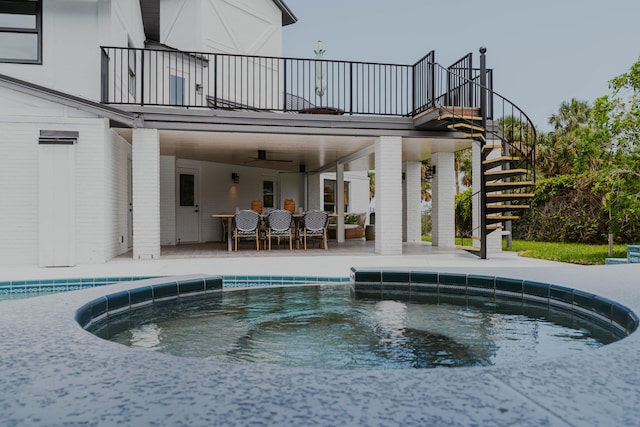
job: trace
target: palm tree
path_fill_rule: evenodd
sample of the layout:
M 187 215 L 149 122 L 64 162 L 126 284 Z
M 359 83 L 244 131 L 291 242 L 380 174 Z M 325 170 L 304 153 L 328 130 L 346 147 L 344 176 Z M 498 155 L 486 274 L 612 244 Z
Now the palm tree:
M 539 138 L 537 150 L 538 166 L 543 175 L 549 177 L 558 175 L 569 174 L 576 172 L 575 167 L 578 154 L 584 138 L 584 131 L 589 121 L 591 108 L 587 102 L 574 99 L 568 102 L 563 102 L 560 106 L 558 112 L 550 117 L 548 122 L 554 127 L 553 131 Z

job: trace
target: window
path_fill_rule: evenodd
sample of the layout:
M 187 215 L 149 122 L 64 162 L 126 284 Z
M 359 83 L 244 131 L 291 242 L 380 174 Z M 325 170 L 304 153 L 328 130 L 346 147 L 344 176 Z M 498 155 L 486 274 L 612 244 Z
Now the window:
M 263 208 L 274 208 L 274 202 L 275 186 L 274 181 L 265 180 L 263 183 Z
M 42 0 L 0 0 L 0 62 L 42 64 Z
M 336 180 L 324 180 L 324 210 L 328 212 L 336 212 L 335 196 L 336 188 Z M 349 183 L 345 181 L 344 184 L 344 211 L 348 213 L 349 187 Z
M 169 105 L 184 105 L 184 78 L 172 74 L 170 75 L 169 88 Z
M 195 176 L 191 174 L 179 174 L 179 202 L 180 206 L 195 206 Z

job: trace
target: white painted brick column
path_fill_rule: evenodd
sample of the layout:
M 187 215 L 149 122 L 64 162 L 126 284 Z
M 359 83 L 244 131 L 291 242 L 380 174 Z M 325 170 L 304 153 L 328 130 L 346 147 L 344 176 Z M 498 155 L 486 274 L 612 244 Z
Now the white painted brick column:
M 455 184 L 454 153 L 439 152 L 432 154 L 431 162 L 436 172 L 432 179 L 432 245 L 440 247 L 455 247 Z
M 482 176 L 481 167 L 482 156 L 480 143 L 478 141 L 474 141 L 472 147 L 472 191 L 474 195 L 472 199 L 472 235 L 480 236 L 480 223 L 481 219 L 479 207 L 480 207 L 480 199 L 479 195 L 480 193 Z M 476 247 L 480 247 L 480 241 L 474 239 L 472 245 Z
M 402 254 L 402 221 L 403 217 L 402 206 L 402 137 L 380 136 L 375 143 L 375 211 L 376 215 L 375 250 L 376 254 L 387 255 Z
M 344 204 L 344 164 L 338 162 L 336 169 L 336 185 L 335 198 L 336 214 L 344 214 L 345 205 Z M 338 243 L 342 243 L 345 241 L 344 226 L 344 216 L 340 215 L 336 220 L 336 239 Z
M 158 259 L 160 255 L 160 162 L 159 135 L 157 129 L 133 128 L 132 162 L 133 206 L 133 259 Z
M 421 224 L 421 162 L 405 162 L 404 168 L 405 172 L 404 192 L 404 241 L 408 243 L 416 243 L 421 242 L 422 231 Z

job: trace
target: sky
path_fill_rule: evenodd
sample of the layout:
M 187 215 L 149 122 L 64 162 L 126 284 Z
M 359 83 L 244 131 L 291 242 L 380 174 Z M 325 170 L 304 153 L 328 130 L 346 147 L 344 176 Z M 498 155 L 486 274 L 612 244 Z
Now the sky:
M 283 57 L 314 58 L 313 50 L 318 40 L 323 40 L 326 59 L 403 64 L 413 64 L 430 50 L 435 50 L 436 61 L 446 67 L 471 51 L 474 55 L 474 66 L 479 67 L 479 47 L 487 47 L 487 67 L 494 69 L 494 89 L 522 109 L 541 131 L 549 131 L 548 119 L 564 102 L 575 98 L 592 103 L 598 97 L 609 94 L 608 81 L 627 71 L 640 56 L 640 0 L 634 0 L 398 0 L 284 0 L 299 21 L 283 28 Z

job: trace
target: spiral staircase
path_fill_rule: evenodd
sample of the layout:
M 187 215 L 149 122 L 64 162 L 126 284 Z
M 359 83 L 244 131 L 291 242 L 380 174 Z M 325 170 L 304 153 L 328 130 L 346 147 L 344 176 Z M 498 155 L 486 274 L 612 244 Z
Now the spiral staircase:
M 464 243 L 458 247 L 483 259 L 487 259 L 487 237 L 492 233 L 502 232 L 525 211 L 530 208 L 535 180 L 535 156 L 536 134 L 534 125 L 525 113 L 509 100 L 492 90 L 491 70 L 486 69 L 483 50 L 481 48 L 480 69 L 472 68 L 471 53 L 449 67 L 444 68 L 433 62 L 435 76 L 433 90 L 441 95 L 434 97 L 431 107 L 413 117 L 418 127 L 458 132 L 462 136 L 470 139 L 478 146 L 480 154 L 480 189 L 474 193 L 474 218 L 470 235 L 456 236 Z M 440 89 L 437 82 L 443 82 Z

